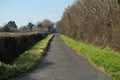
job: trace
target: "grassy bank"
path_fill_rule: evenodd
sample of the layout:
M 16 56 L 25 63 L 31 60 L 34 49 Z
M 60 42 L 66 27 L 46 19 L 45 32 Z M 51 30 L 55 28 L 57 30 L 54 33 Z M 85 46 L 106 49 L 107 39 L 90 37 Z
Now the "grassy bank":
M 61 35 L 61 36 L 65 43 L 71 47 L 79 53 L 86 58 L 96 67 L 101 71 L 106 73 L 110 76 L 115 80 L 120 80 L 120 54 L 119 52 L 115 52 L 111 50 L 108 48 L 104 48 L 104 49 L 101 47 L 99 47 L 92 45 L 81 43 L 83 42 L 76 41 L 66 36 Z
M 10 77 L 12 77 L 16 75 L 20 75 L 18 74 L 31 70 L 39 63 L 42 58 L 42 56 L 46 49 L 48 45 L 49 41 L 52 37 L 52 35 L 50 35 L 44 39 L 40 41 L 29 50 L 25 51 L 24 53 L 14 60 L 15 61 L 11 64 L 10 65 L 2 63 L 1 61 L 0 64 L 0 80 L 2 79 L 6 79 Z

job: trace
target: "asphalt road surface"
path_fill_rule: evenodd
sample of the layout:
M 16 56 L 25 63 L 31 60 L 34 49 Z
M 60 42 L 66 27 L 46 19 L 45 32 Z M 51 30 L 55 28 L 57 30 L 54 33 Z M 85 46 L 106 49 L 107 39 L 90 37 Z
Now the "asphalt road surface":
M 53 39 L 50 44 L 49 49 L 45 57 L 44 58 L 41 62 L 36 69 L 29 73 L 27 73 L 23 75 L 16 79 L 17 80 L 113 80 L 109 78 L 106 74 L 102 73 L 99 71 L 94 67 L 85 59 L 81 56 L 79 55 L 69 47 L 65 44 L 64 43 L 60 37 L 58 36 L 60 35 L 55 35 Z

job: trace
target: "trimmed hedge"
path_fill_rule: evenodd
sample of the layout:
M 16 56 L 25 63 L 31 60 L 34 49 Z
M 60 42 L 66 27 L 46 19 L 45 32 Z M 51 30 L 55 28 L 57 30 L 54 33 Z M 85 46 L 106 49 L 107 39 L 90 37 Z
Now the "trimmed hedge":
M 40 40 L 41 40 L 47 36 L 46 34 L 37 33 L 34 33 L 30 34 L 26 34 L 22 35 L 24 34 L 20 35 L 21 34 L 17 35 L 18 34 L 14 35 L 16 34 L 7 36 L 1 36 L 0 39 L 0 61 L 4 62 L 5 63 L 10 63 L 17 57 L 26 50 L 30 48 L 32 46 L 37 42 Z
M 30 49 L 26 51 L 14 60 L 12 64 L 11 65 L 9 64 L 5 64 L 1 62 L 0 63 L 0 80 L 6 80 L 11 77 L 13 77 L 20 74 L 25 72 L 28 71 L 32 70 L 36 65 L 37 67 L 37 64 L 39 64 L 42 58 L 43 52 L 44 54 L 46 50 L 51 39 L 52 39 L 52 35 L 47 36 L 45 39 L 44 39 L 40 41 L 36 44 Z

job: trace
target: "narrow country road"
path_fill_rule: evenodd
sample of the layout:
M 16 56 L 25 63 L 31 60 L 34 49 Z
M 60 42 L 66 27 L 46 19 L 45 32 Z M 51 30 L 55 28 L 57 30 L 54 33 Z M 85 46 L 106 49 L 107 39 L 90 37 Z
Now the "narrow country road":
M 60 37 L 58 36 L 60 35 L 55 35 L 52 41 L 51 42 L 50 47 L 47 53 L 47 54 L 35 70 L 30 73 L 26 73 L 25 75 L 21 76 L 15 80 L 112 80 L 103 73 L 100 72 L 96 69 L 85 59 L 81 56 L 79 55 L 75 52 L 69 47 L 65 44 L 64 43 Z

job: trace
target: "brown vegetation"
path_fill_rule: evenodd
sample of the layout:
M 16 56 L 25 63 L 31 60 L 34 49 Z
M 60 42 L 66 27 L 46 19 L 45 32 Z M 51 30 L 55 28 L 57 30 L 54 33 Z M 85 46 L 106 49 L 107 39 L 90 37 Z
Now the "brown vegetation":
M 65 11 L 61 20 L 57 23 L 57 27 L 59 32 L 71 37 L 77 40 L 83 41 L 84 42 L 91 43 L 96 45 L 100 45 L 101 46 L 106 47 L 106 46 L 118 51 L 120 51 L 120 4 L 119 6 L 120 0 L 76 0 L 72 6 L 68 7 Z
M 15 58 L 21 54 L 26 50 L 30 48 L 32 46 L 37 42 L 45 37 L 46 37 L 47 34 L 44 33 L 44 34 L 33 32 L 29 33 L 31 32 L 27 33 L 10 33 L 12 34 L 8 33 L 1 33 L 0 36 L 0 61 L 5 62 L 3 63 L 8 63 L 12 62 Z
M 51 33 L 51 29 L 52 30 L 54 25 L 53 24 L 50 20 L 46 19 L 41 23 L 36 24 L 38 25 L 35 24 L 35 25 L 30 22 L 29 21 L 28 25 L 21 27 L 18 29 L 16 23 L 15 25 L 15 21 L 9 21 L 6 25 L 1 28 L 0 29 L 0 61 L 4 62 L 5 63 L 11 63 L 12 61 L 26 50 L 31 47 L 37 42 L 47 36 L 48 33 Z

